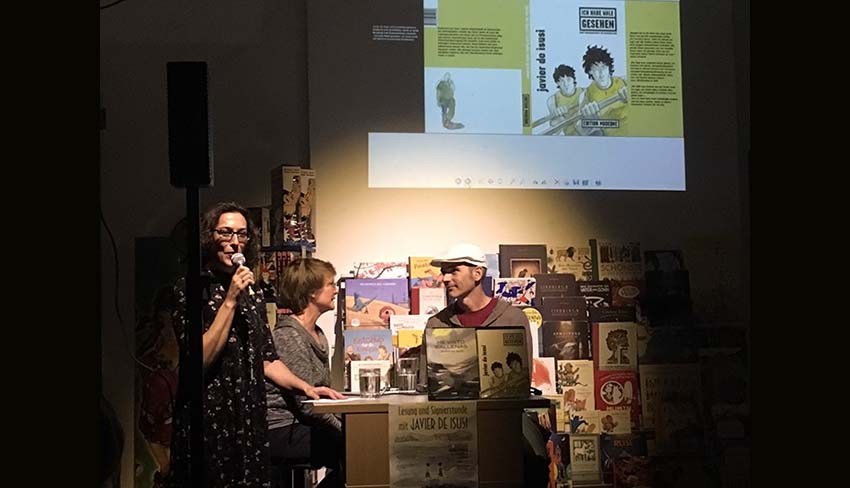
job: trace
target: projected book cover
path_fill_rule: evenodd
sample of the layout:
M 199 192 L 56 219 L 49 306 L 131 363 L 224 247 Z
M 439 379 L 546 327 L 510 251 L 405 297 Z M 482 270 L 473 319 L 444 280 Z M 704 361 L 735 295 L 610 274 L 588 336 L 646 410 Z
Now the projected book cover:
M 426 132 L 514 133 L 518 134 L 682 137 L 677 2 L 529 0 L 525 1 L 459 0 L 425 0 L 424 24 Z M 484 84 L 491 88 L 486 97 L 476 90 Z
M 420 133 L 374 127 L 369 129 L 369 187 L 545 188 L 685 190 L 679 1 L 611 0 L 423 0 L 421 35 L 409 40 L 421 43 L 423 58 L 420 106 L 424 126 Z

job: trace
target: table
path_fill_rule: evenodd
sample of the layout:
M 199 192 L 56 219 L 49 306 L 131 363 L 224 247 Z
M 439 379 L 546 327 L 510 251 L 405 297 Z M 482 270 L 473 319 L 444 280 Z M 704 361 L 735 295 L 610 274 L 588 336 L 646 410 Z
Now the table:
M 314 413 L 334 413 L 342 416 L 346 458 L 346 486 L 350 488 L 389 488 L 389 406 L 428 402 L 427 395 L 385 395 L 374 399 L 367 399 L 338 403 L 314 403 Z M 478 465 L 479 487 L 523 487 L 521 412 L 523 408 L 548 408 L 549 400 L 540 396 L 527 399 L 477 399 Z

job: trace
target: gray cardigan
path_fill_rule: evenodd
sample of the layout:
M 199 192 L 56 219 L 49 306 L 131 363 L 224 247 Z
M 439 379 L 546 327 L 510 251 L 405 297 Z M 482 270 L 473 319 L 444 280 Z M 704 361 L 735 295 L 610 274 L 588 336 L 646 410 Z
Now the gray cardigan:
M 320 328 L 315 327 L 320 339 L 318 343 L 293 316 L 281 316 L 278 320 L 272 332 L 272 336 L 276 351 L 282 362 L 297 376 L 309 384 L 315 386 L 330 386 L 329 353 L 328 341 Z M 279 428 L 297 423 L 308 425 L 322 423 L 341 429 L 341 424 L 335 416 L 328 414 L 323 415 L 313 414 L 311 405 L 302 403 L 306 397 L 300 392 L 296 393 L 277 386 L 266 379 L 267 417 L 269 429 Z

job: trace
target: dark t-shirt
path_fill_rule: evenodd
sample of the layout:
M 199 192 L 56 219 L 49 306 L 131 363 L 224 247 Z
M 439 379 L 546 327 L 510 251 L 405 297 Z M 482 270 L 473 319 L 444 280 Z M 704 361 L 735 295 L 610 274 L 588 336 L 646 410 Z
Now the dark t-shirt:
M 498 302 L 498 298 L 493 297 L 485 307 L 477 311 L 458 314 L 457 316 L 461 324 L 465 327 L 479 327 L 495 308 Z

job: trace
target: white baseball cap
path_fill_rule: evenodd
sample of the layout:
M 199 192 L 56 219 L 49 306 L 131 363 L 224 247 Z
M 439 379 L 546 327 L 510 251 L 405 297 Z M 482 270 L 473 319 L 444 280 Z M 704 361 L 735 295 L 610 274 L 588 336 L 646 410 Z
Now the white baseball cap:
M 452 246 L 442 257 L 434 258 L 431 262 L 431 266 L 441 267 L 445 264 L 468 264 L 474 266 L 482 266 L 486 267 L 486 258 L 484 253 L 478 246 L 467 243 L 460 243 Z

